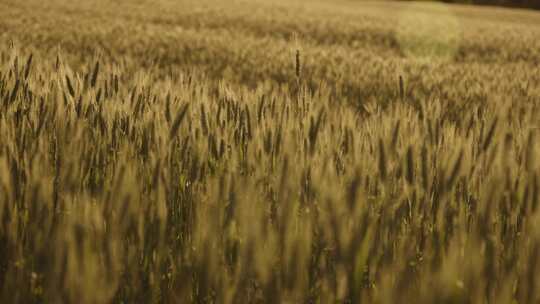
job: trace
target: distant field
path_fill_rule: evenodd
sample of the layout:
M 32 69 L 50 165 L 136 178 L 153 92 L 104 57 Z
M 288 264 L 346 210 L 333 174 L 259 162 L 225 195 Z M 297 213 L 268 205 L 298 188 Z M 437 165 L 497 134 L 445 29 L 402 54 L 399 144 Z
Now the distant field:
M 417 2 L 276 0 L 226 1 L 211 0 L 23 1 L 0 1 L 0 303 L 535 303 L 540 301 L 540 236 L 539 232 L 540 172 L 538 132 L 540 121 L 540 13 L 524 10 Z

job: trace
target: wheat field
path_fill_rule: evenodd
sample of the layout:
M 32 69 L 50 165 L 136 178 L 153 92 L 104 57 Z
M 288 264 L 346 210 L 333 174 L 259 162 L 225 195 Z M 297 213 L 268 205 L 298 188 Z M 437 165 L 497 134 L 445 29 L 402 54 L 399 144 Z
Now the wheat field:
M 540 12 L 431 3 L 303 0 L 214 0 L 36 1 L 3 0 L 0 4 L 0 303 L 538 303 L 540 299 L 540 209 L 540 171 L 538 137 L 540 115 Z

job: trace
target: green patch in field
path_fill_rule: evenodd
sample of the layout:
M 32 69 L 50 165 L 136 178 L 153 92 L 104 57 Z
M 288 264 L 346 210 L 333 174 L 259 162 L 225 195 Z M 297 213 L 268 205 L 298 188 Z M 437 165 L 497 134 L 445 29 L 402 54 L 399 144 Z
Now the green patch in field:
M 457 51 L 461 40 L 461 27 L 458 20 L 447 5 L 435 3 L 428 4 L 424 3 L 413 3 L 407 5 L 403 10 L 398 13 L 397 34 L 397 39 L 404 55 L 409 58 L 428 59 L 438 59 L 449 60 L 453 58 Z

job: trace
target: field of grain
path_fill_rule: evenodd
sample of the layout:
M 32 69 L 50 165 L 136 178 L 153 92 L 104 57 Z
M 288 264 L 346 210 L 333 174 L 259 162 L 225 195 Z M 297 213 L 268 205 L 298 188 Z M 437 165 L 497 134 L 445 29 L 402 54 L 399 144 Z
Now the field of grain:
M 0 303 L 537 303 L 540 299 L 540 179 L 538 132 L 540 123 L 540 13 L 523 10 L 407 2 L 325 0 L 175 0 L 4 1 L 0 2 Z

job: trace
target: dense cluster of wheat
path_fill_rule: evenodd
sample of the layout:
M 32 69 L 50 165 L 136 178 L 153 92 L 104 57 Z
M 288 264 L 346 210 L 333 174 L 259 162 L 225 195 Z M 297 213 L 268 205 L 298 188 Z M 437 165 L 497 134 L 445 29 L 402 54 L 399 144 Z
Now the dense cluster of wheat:
M 338 5 L 327 19 L 314 21 L 322 8 L 311 6 L 311 17 L 281 17 L 281 6 L 266 7 L 281 19 L 269 30 L 262 16 L 257 19 L 225 9 L 206 12 L 211 18 L 196 19 L 198 9 L 185 5 L 186 14 L 161 14 L 174 30 L 157 35 L 111 37 L 94 33 L 108 27 L 83 28 L 75 38 L 67 27 L 48 32 L 14 26 L 19 7 L 13 2 L 11 18 L 3 11 L 0 25 L 15 42 L 1 41 L 0 50 L 0 302 L 5 303 L 372 303 L 532 303 L 540 299 L 540 282 L 535 278 L 540 268 L 540 168 L 536 135 L 540 119 L 539 50 L 520 49 L 519 41 L 534 43 L 535 24 L 519 35 L 513 32 L 518 26 L 508 21 L 507 27 L 470 22 L 471 30 L 452 59 L 402 59 L 392 31 L 385 31 L 379 7 L 371 8 L 357 21 Z M 97 25 L 96 16 L 106 16 L 107 10 L 79 4 L 82 10 L 57 0 L 40 13 L 28 12 L 31 18 L 50 13 L 60 19 L 69 16 L 53 5 L 61 3 L 84 23 Z M 151 29 L 153 10 L 139 16 L 134 5 L 132 21 L 124 10 L 117 25 L 125 32 L 132 22 Z M 304 31 L 296 47 L 278 32 Z M 168 39 L 168 34 L 182 39 L 163 42 L 163 49 L 151 39 Z M 353 50 L 354 39 L 374 44 Z M 333 22 L 348 25 L 326 34 Z M 36 19 L 37 25 L 50 26 L 48 19 Z M 195 28 L 174 33 L 175 26 Z M 513 42 L 490 49 L 501 40 Z M 45 41 L 62 50 L 44 48 Z M 104 45 L 89 47 L 90 40 Z

